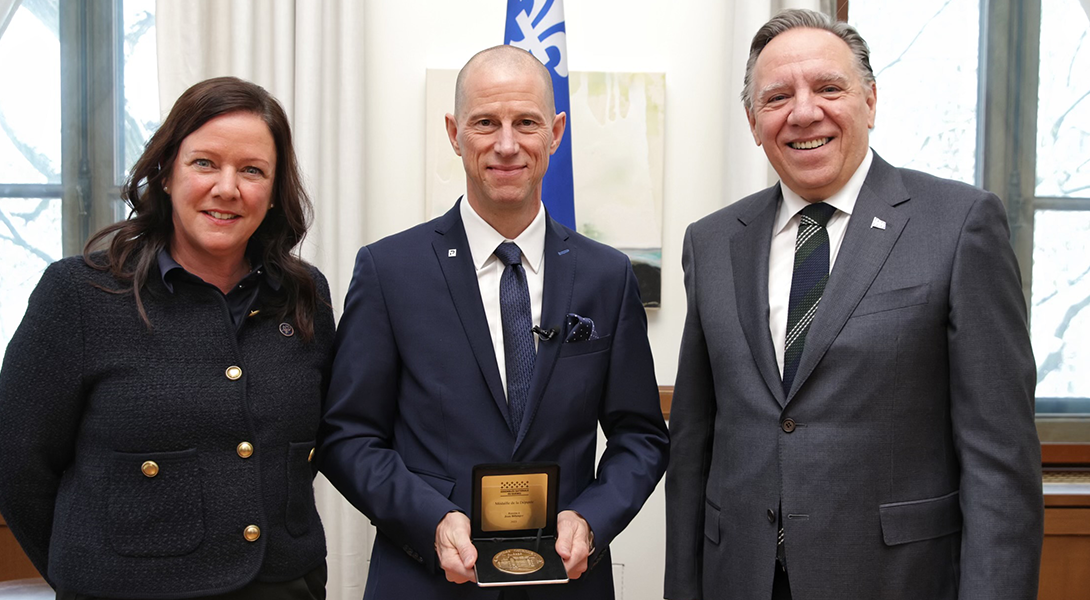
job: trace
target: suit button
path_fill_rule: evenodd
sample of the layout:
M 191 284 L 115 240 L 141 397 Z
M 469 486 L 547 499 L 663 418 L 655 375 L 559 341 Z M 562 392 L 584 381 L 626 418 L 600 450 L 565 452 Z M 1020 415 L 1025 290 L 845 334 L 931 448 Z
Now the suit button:
M 241 458 L 246 459 L 253 455 L 254 449 L 253 445 L 247 441 L 243 441 L 238 444 L 236 449 L 237 453 Z
M 307 461 L 310 462 L 312 461 L 314 456 L 315 450 L 316 449 L 312 448 L 311 449 L 308 455 Z
M 782 422 L 781 426 L 782 430 L 786 433 L 791 433 L 796 429 L 796 424 L 794 420 L 789 417 Z
M 776 516 L 775 511 L 771 510 L 773 509 L 768 509 L 766 514 L 767 518 L 770 523 L 775 523 L 776 519 Z
M 159 467 L 157 463 L 149 460 L 142 463 L 141 467 L 141 471 L 147 478 L 152 478 L 158 475 L 159 471 Z
M 253 542 L 259 539 L 261 532 L 258 526 L 254 525 L 248 525 L 244 530 L 243 535 L 247 542 Z
M 242 371 L 240 367 L 232 365 L 227 368 L 225 373 L 227 378 L 232 381 L 237 380 L 242 376 Z

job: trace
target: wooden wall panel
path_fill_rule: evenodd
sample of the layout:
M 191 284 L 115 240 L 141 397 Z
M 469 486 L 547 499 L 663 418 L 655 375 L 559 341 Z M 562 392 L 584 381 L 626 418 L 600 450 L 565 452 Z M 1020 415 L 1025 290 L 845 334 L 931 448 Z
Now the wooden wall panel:
M 1090 466 L 1090 443 L 1047 443 L 1042 443 L 1042 463 L 1047 466 L 1065 467 Z
M 1050 507 L 1046 505 L 1045 518 L 1045 533 L 1038 600 L 1069 600 L 1090 598 L 1090 508 Z
M 0 517 L 0 581 L 8 581 L 12 580 L 39 577 L 38 573 L 30 561 L 25 555 L 4 521 Z

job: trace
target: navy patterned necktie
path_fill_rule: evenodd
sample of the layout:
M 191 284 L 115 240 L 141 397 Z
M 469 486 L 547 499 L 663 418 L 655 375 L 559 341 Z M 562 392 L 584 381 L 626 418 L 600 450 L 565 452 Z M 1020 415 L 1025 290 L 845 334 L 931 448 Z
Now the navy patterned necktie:
M 494 253 L 506 266 L 500 278 L 500 304 L 504 346 L 507 393 L 511 429 L 517 436 L 527 403 L 535 358 L 535 349 L 532 333 L 532 313 L 526 273 L 521 263 L 521 250 L 514 242 L 504 242 L 498 246 Z
M 810 204 L 800 211 L 801 218 L 796 241 L 793 273 L 788 306 L 787 329 L 784 354 L 783 387 L 785 395 L 789 394 L 800 362 L 807 334 L 829 277 L 830 243 L 826 225 L 836 210 L 832 205 L 821 202 Z

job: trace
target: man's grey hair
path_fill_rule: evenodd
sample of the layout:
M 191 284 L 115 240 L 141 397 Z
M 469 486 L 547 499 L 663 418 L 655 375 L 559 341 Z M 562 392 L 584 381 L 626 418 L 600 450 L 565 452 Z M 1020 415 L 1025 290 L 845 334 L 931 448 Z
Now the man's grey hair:
M 869 58 L 869 47 L 855 28 L 842 21 L 835 21 L 825 14 L 805 9 L 787 9 L 776 15 L 759 29 L 752 40 L 744 78 L 744 85 L 741 98 L 746 110 L 752 110 L 754 97 L 753 73 L 757 59 L 765 47 L 778 35 L 792 29 L 801 28 L 817 29 L 831 32 L 845 42 L 854 56 L 857 70 L 863 82 L 868 86 L 876 82 Z

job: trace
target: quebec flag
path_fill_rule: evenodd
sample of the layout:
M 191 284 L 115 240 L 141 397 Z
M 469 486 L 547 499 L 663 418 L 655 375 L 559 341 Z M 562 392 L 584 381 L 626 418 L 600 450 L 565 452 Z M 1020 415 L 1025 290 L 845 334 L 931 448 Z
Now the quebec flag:
M 549 168 L 543 182 L 543 202 L 552 217 L 569 228 L 575 230 L 574 196 L 571 144 L 572 135 L 566 43 L 566 35 L 562 0 L 508 0 L 504 43 L 525 49 L 544 64 L 552 75 L 556 113 L 567 112 L 567 126 L 560 146 L 550 159 Z

